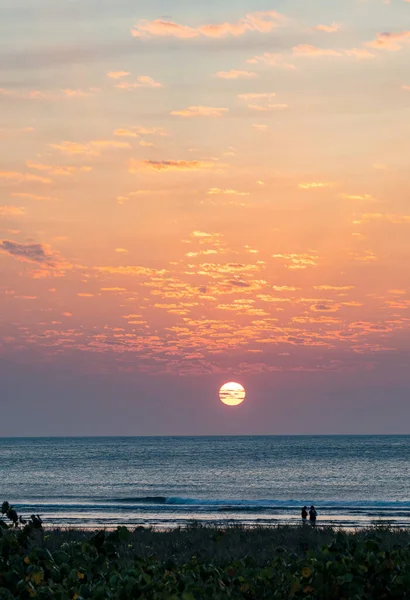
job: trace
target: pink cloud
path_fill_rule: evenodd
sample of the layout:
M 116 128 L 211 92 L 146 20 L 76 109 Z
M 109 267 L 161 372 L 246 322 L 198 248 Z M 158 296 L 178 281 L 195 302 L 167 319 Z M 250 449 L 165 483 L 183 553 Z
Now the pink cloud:
M 56 101 L 63 98 L 80 98 L 93 95 L 102 90 L 92 87 L 87 89 L 69 89 L 69 88 L 57 90 L 46 90 L 42 91 L 36 90 L 31 90 L 25 91 L 10 89 L 0 88 L 0 95 L 21 100 L 37 100 Z
M 45 171 L 50 175 L 70 176 L 78 172 L 88 172 L 92 170 L 92 167 L 88 166 L 82 166 L 78 167 L 74 166 L 58 165 L 52 165 L 34 162 L 30 160 L 26 162 L 27 167 L 34 170 Z
M 266 111 L 282 109 L 286 109 L 289 105 L 282 103 L 279 104 L 271 102 L 276 95 L 275 91 L 268 93 L 255 93 L 239 94 L 238 97 L 247 103 L 247 107 L 251 110 L 262 111 Z
M 228 79 L 249 78 L 253 78 L 257 77 L 257 73 L 241 70 L 235 70 L 233 69 L 229 71 L 220 71 L 216 73 L 216 76 L 223 79 Z
M 242 100 L 246 101 L 247 102 L 251 100 L 255 100 L 266 99 L 270 100 L 275 97 L 276 97 L 276 93 L 274 92 L 269 92 L 267 93 L 253 93 L 239 94 L 238 97 Z
M 256 129 L 263 132 L 267 131 L 268 127 L 268 125 L 264 124 L 254 124 L 251 126 Z
M 87 143 L 79 143 L 68 141 L 64 141 L 59 144 L 50 144 L 51 147 L 58 150 L 64 154 L 74 155 L 76 154 L 94 156 L 100 156 L 102 149 L 120 149 L 131 148 L 130 143 L 111 140 L 94 140 Z
M 127 129 L 117 129 L 114 131 L 114 135 L 118 136 L 131 137 L 139 137 L 139 135 L 134 131 Z
M 329 182 L 320 182 L 315 181 L 315 182 L 300 183 L 298 188 L 305 189 L 314 189 L 328 187 L 332 186 L 333 184 Z
M 73 98 L 74 97 L 84 97 L 92 95 L 99 91 L 101 91 L 97 88 L 89 88 L 89 90 L 75 89 L 63 89 L 62 91 L 65 96 Z
M 346 50 L 344 51 L 345 55 L 353 57 L 359 60 L 364 59 L 373 59 L 377 56 L 374 54 L 363 48 L 352 48 L 354 49 Z
M 375 40 L 365 43 L 366 46 L 378 49 L 382 49 L 390 51 L 396 51 L 401 49 L 404 44 L 410 42 L 410 30 L 406 30 L 401 32 L 395 33 L 388 32 L 382 33 L 378 33 Z
M 293 51 L 294 55 L 299 56 L 343 56 L 342 52 L 332 49 L 325 49 L 317 47 L 313 45 L 305 44 L 301 44 L 293 47 Z
M 129 75 L 130 75 L 130 73 L 125 71 L 111 71 L 111 72 L 106 73 L 107 77 L 117 79 L 125 77 Z
M 16 182 L 16 183 L 20 183 L 24 181 L 32 181 L 39 182 L 47 184 L 52 182 L 52 180 L 48 178 L 43 177 L 29 173 L 25 173 L 4 171 L 0 171 L 0 179 L 4 179 Z
M 175 116 L 188 117 L 202 117 L 200 116 L 209 117 L 221 117 L 225 113 L 229 111 L 229 109 L 225 108 L 210 107 L 204 106 L 191 106 L 186 109 L 184 109 L 177 111 L 171 111 L 171 115 Z
M 330 25 L 326 25 L 320 24 L 314 28 L 314 29 L 318 31 L 322 31 L 327 33 L 331 33 L 339 31 L 340 28 L 338 24 L 337 23 L 333 23 Z
M 303 44 L 293 47 L 293 54 L 296 56 L 319 57 L 352 57 L 358 59 L 372 59 L 376 56 L 364 48 L 358 49 L 359 48 L 347 49 L 338 49 L 320 48 L 316 46 L 307 44 Z
M 215 163 L 208 161 L 203 161 L 195 160 L 191 161 L 183 160 L 162 160 L 158 161 L 152 160 L 139 160 L 131 159 L 129 162 L 129 172 L 134 173 L 140 170 L 145 170 L 158 172 L 173 171 L 195 171 L 204 169 L 215 168 Z
M 285 58 L 281 54 L 277 53 L 269 53 L 267 52 L 262 55 L 258 55 L 251 58 L 247 60 L 247 64 L 264 64 L 269 66 L 291 70 L 296 70 L 296 66 L 292 64 L 286 62 Z
M 14 197 L 18 197 L 25 198 L 29 200 L 44 201 L 55 201 L 59 199 L 52 197 L 48 196 L 44 196 L 30 193 L 20 192 L 22 193 L 15 192 L 11 194 Z
M 283 15 L 273 10 L 268 11 L 251 13 L 235 23 L 231 23 L 227 22 L 215 24 L 207 24 L 197 27 L 193 27 L 179 24 L 172 21 L 157 19 L 153 21 L 141 20 L 137 23 L 132 31 L 133 37 L 174 37 L 182 39 L 189 39 L 201 36 L 212 38 L 216 38 L 228 36 L 240 36 L 250 31 L 257 32 L 269 32 L 283 20 Z
M 23 208 L 12 206 L 0 206 L 0 217 L 9 216 L 13 217 L 14 216 L 20 216 L 25 214 L 25 210 Z
M 288 105 L 284 103 L 279 103 L 275 104 L 269 103 L 265 105 L 259 105 L 249 104 L 248 107 L 251 110 L 259 111 L 264 112 L 274 110 L 283 110 L 288 108 Z
M 156 81 L 152 78 L 148 76 L 139 76 L 135 82 L 122 81 L 114 86 L 121 89 L 151 88 L 161 88 L 162 84 Z

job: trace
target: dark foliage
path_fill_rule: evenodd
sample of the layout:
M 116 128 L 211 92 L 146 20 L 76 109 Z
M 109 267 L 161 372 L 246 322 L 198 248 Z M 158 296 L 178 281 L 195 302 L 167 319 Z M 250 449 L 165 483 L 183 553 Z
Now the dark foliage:
M 44 531 L 40 517 L 32 515 L 25 523 L 8 503 L 3 503 L 0 524 L 0 600 L 33 598 L 63 600 L 102 599 L 131 600 L 163 600 L 228 599 L 261 600 L 266 599 L 359 600 L 410 599 L 410 533 L 380 528 L 356 532 L 343 532 L 328 528 L 288 527 L 248 530 L 236 527 L 224 530 L 198 526 L 170 532 L 156 532 L 138 529 L 133 532 L 122 526 L 112 531 L 85 532 L 81 531 Z

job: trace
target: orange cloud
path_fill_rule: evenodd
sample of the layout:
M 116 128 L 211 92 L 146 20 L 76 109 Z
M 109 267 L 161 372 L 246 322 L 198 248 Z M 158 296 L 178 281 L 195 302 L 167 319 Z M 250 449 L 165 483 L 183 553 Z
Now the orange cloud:
M 43 93 L 36 91 L 23 92 L 18 90 L 14 90 L 2 88 L 0 88 L 0 95 L 17 99 L 43 98 L 47 97 Z
M 319 303 L 310 306 L 310 310 L 313 312 L 338 312 L 340 307 L 338 305 L 332 304 Z
M 313 286 L 314 289 L 324 291 L 347 291 L 355 288 L 353 287 L 355 286 L 343 286 L 323 285 L 319 285 L 317 286 Z
M 281 103 L 275 104 L 270 103 L 263 106 L 259 105 L 249 104 L 248 107 L 251 110 L 261 111 L 262 112 L 274 110 L 280 110 L 287 109 L 288 105 L 284 103 Z
M 0 206 L 0 217 L 9 216 L 20 216 L 25 214 L 25 210 L 23 208 L 12 206 Z
M 325 49 L 317 47 L 313 45 L 306 44 L 302 44 L 296 46 L 292 48 L 294 56 L 339 56 L 337 57 L 344 56 L 342 52 L 332 49 Z
M 274 92 L 270 92 L 268 93 L 253 93 L 239 94 L 238 97 L 242 100 L 246 101 L 247 102 L 251 100 L 260 99 L 266 99 L 270 100 L 275 97 L 276 97 L 276 93 Z
M 284 261 L 286 263 L 286 267 L 290 269 L 305 269 L 309 267 L 317 266 L 317 255 L 306 254 L 287 253 L 283 254 L 274 254 L 272 258 Z
M 197 238 L 213 238 L 218 237 L 221 235 L 219 233 L 215 234 L 216 233 L 209 233 L 198 230 L 196 230 L 191 233 L 192 237 Z
M 281 104 L 272 103 L 272 99 L 276 97 L 276 92 L 269 92 L 267 93 L 253 93 L 239 94 L 238 98 L 246 102 L 247 106 L 250 110 L 265 111 L 275 110 L 280 109 L 286 109 L 289 105 L 281 103 Z
M 117 129 L 114 131 L 114 135 L 118 136 L 133 137 L 139 137 L 139 135 L 134 131 L 127 129 Z
M 22 127 L 18 128 L 0 128 L 0 134 L 4 134 L 23 133 L 30 133 L 35 131 L 34 127 Z
M 36 163 L 32 161 L 27 161 L 26 164 L 28 168 L 36 170 L 45 171 L 52 175 L 59 175 L 70 176 L 78 171 L 87 172 L 91 171 L 93 167 L 87 166 L 82 166 L 78 167 L 72 166 L 50 165 L 41 163 Z
M 271 10 L 269 11 L 250 13 L 235 23 L 206 24 L 198 27 L 192 27 L 165 20 L 159 19 L 153 21 L 143 20 L 138 21 L 131 33 L 135 37 L 176 37 L 182 39 L 189 39 L 202 36 L 210 38 L 216 38 L 228 36 L 240 36 L 248 32 L 269 32 L 283 20 L 283 16 L 275 11 Z
M 366 43 L 365 45 L 373 48 L 391 51 L 396 51 L 401 49 L 405 43 L 410 43 L 410 30 L 405 30 L 405 31 L 394 33 L 387 32 L 383 33 L 378 33 L 375 40 Z
M 298 288 L 291 286 L 284 285 L 282 286 L 273 285 L 272 288 L 276 291 L 282 292 L 283 291 L 297 291 Z
M 308 182 L 306 183 L 300 183 L 298 187 L 302 189 L 312 189 L 328 187 L 332 186 L 333 184 L 329 182 Z
M 212 188 L 207 192 L 209 196 L 210 195 L 221 195 L 219 194 L 226 195 L 247 196 L 249 195 L 249 192 L 240 192 L 236 190 L 229 188 L 222 189 L 218 188 Z
M 33 262 L 48 265 L 53 265 L 54 263 L 53 257 L 49 246 L 42 244 L 24 244 L 10 240 L 0 240 L 0 250 L 9 254 L 19 260 L 26 262 Z
M 378 202 L 378 200 L 374 198 L 371 194 L 353 195 L 343 193 L 339 195 L 344 198 L 352 200 L 367 201 Z
M 354 224 L 360 224 L 364 222 L 379 221 L 387 221 L 393 224 L 405 224 L 410 223 L 410 215 L 387 214 L 377 213 L 364 213 L 359 220 L 354 221 Z
M 322 31 L 327 33 L 331 33 L 339 31 L 340 28 L 338 24 L 337 23 L 333 23 L 329 26 L 330 25 L 326 25 L 320 24 L 314 28 L 315 30 Z
M 257 74 L 253 72 L 241 70 L 235 70 L 233 69 L 229 71 L 220 71 L 216 73 L 216 76 L 223 79 L 228 79 L 249 78 L 253 78 L 257 77 Z
M 14 181 L 17 183 L 20 183 L 26 181 L 30 181 L 39 182 L 47 184 L 51 183 L 52 181 L 51 179 L 31 174 L 31 173 L 10 172 L 4 171 L 0 171 L 0 179 L 4 179 Z
M 191 106 L 185 109 L 178 111 L 171 111 L 171 115 L 175 116 L 188 117 L 220 117 L 230 109 L 226 108 L 221 108 L 202 106 Z
M 98 88 L 89 88 L 89 90 L 75 89 L 62 89 L 63 94 L 67 97 L 82 97 L 89 96 L 95 93 L 100 91 L 100 89 Z
M 164 129 L 160 127 L 155 127 L 149 128 L 142 126 L 133 126 L 132 129 L 136 131 L 139 135 L 151 135 L 166 136 L 168 135 L 165 129 Z
M 205 169 L 214 168 L 216 164 L 212 162 L 193 160 L 194 161 L 178 160 L 164 160 L 160 161 L 150 160 L 139 160 L 131 159 L 129 162 L 129 172 L 134 173 L 140 170 L 155 171 L 155 172 L 176 171 L 195 171 Z
M 350 56 L 359 60 L 364 59 L 374 59 L 376 58 L 375 54 L 372 53 L 365 49 L 361 48 L 362 49 L 355 48 L 348 50 L 344 50 L 344 53 L 346 56 Z
M 47 201 L 55 201 L 59 199 L 53 197 L 47 196 L 42 196 L 30 193 L 21 193 L 13 192 L 11 195 L 14 197 L 19 197 L 26 198 L 30 200 Z
M 130 75 L 130 73 L 125 71 L 111 71 L 106 74 L 108 78 L 118 79 Z
M 262 55 L 258 55 L 251 58 L 247 60 L 247 64 L 255 64 L 262 63 L 271 66 L 291 70 L 296 70 L 296 66 L 287 62 L 281 54 L 277 53 L 269 53 L 267 52 Z
M 267 131 L 268 127 L 268 125 L 264 124 L 253 124 L 252 127 L 260 131 L 264 131 L 263 132 Z
M 130 128 L 119 128 L 114 131 L 114 135 L 118 136 L 131 137 L 140 137 L 141 135 L 160 136 L 164 137 L 167 136 L 167 132 L 163 128 L 157 127 L 150 128 L 139 126 L 134 126 Z M 152 145 L 151 143 L 145 142 L 142 140 L 139 145 Z
M 108 274 L 115 274 L 133 276 L 149 276 L 162 275 L 166 273 L 166 269 L 160 270 L 139 266 L 120 266 L 116 267 L 106 266 L 101 267 L 94 267 L 93 269 L 101 273 Z
M 65 154 L 76 155 L 100 156 L 103 149 L 118 149 L 131 148 L 130 144 L 126 142 L 121 142 L 113 140 L 94 140 L 87 143 L 79 143 L 68 141 L 64 141 L 59 144 L 49 144 L 52 148 L 56 149 Z
M 135 82 L 122 81 L 114 86 L 121 89 L 151 88 L 161 88 L 162 84 L 156 81 L 152 78 L 148 76 L 139 76 Z
M 10 97 L 16 99 L 41 100 L 55 101 L 64 98 L 72 98 L 89 96 L 101 91 L 99 88 L 90 88 L 86 90 L 78 89 L 63 89 L 55 91 L 43 90 L 45 91 L 34 90 L 24 91 L 0 88 L 0 95 Z

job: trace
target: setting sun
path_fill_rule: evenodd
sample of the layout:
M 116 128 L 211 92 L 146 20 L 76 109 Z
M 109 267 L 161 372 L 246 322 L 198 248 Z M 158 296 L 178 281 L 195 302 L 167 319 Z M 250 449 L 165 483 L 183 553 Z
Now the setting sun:
M 243 386 L 236 382 L 228 382 L 223 385 L 220 389 L 219 394 L 220 400 L 225 404 L 231 406 L 235 406 L 241 404 L 245 400 L 246 392 Z

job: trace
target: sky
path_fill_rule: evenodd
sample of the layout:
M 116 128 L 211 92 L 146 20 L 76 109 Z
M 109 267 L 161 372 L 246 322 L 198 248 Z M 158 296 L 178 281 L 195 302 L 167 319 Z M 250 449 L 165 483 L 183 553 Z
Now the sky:
M 410 278 L 410 177 L 410 1 L 401 0 L 260 0 L 210 1 L 122 0 L 5 0 L 0 36 L 0 436 L 39 435 L 133 435 L 410 433 Z M 217 393 L 221 385 L 233 379 L 246 387 L 246 402 L 236 407 L 223 406 Z

